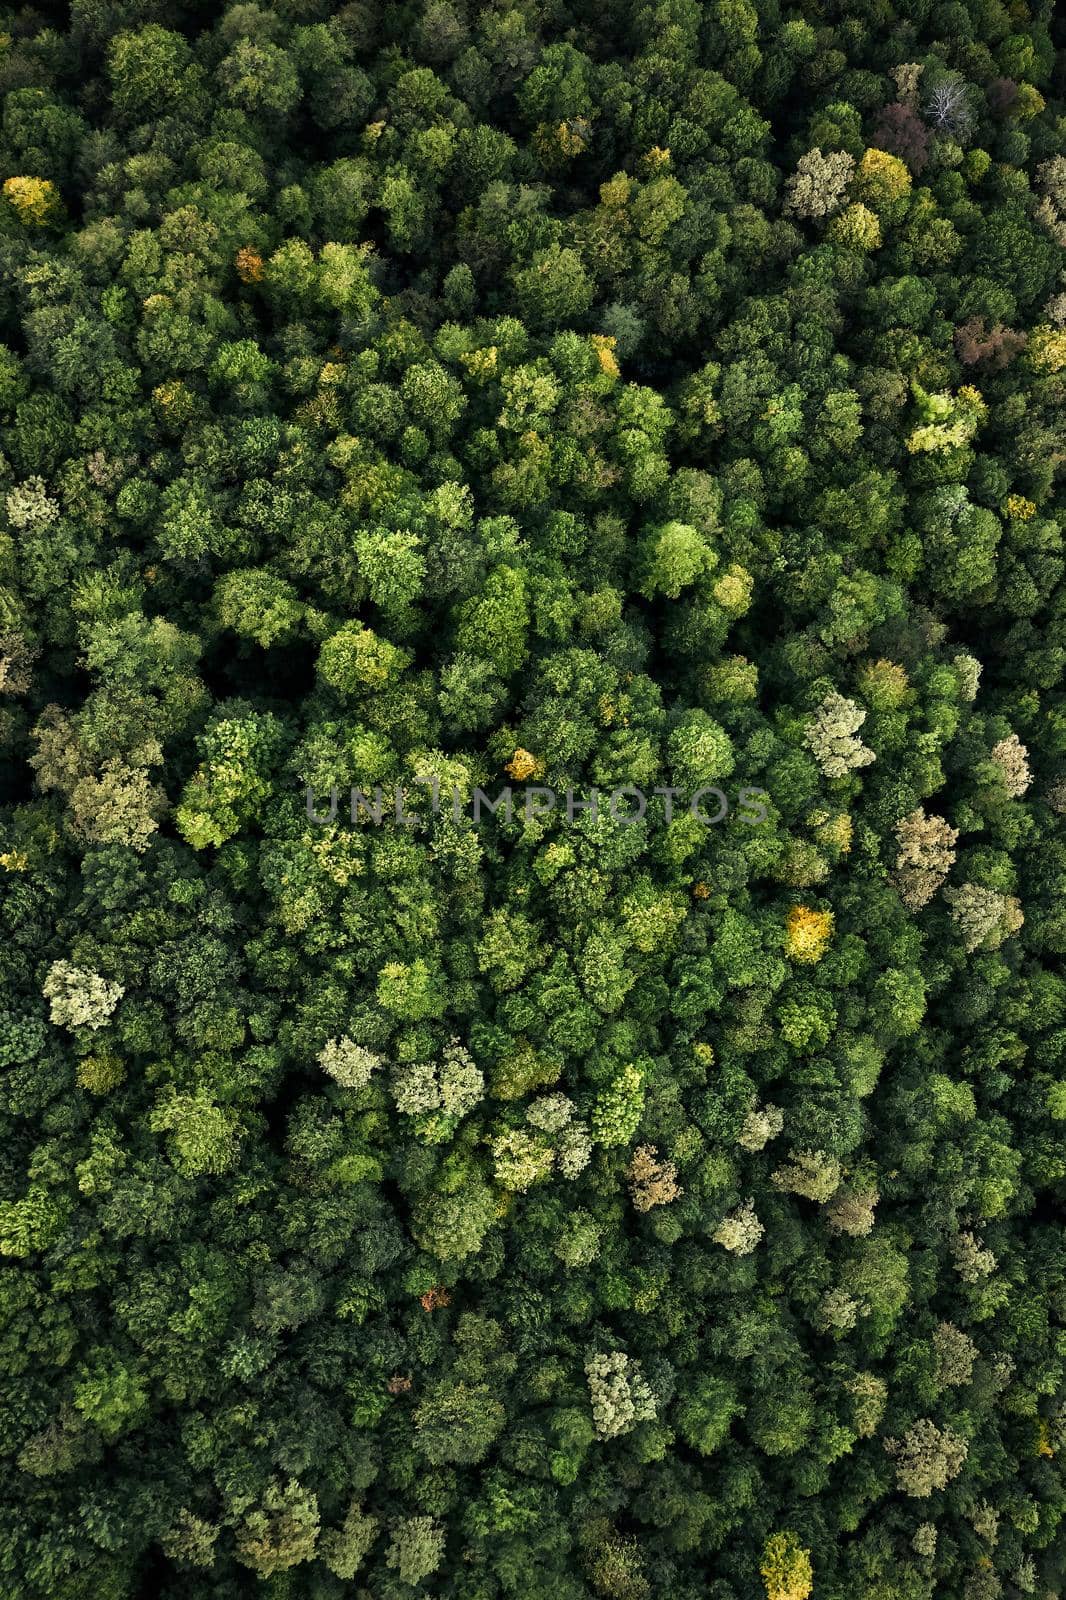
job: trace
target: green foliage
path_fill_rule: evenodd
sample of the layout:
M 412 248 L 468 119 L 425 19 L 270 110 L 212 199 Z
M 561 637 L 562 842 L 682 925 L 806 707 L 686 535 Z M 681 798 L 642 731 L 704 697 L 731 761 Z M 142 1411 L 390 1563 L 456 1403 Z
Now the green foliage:
M 241 708 L 238 715 L 215 715 L 197 741 L 202 760 L 186 786 L 176 812 L 177 825 L 183 836 L 194 849 L 222 845 L 255 815 L 257 806 L 268 800 L 275 787 L 267 772 L 281 744 L 282 727 L 274 715 Z
M 781 6 L 762 0 L 595 5 L 331 4 L 184 6 L 80 0 L 70 8 L 13 9 L 0 26 L 0 1150 L 0 1594 L 13 1600 L 263 1597 L 476 1600 L 976 1600 L 1062 1593 L 1066 1261 L 1061 1232 L 1066 1108 L 1066 723 L 1061 421 L 1066 383 L 1066 118 L 1051 5 Z
M 507 1414 L 486 1383 L 471 1385 L 461 1382 L 437 1384 L 419 1405 L 414 1415 L 419 1447 L 429 1462 L 436 1464 L 451 1462 L 468 1465 L 482 1460 L 505 1424 Z

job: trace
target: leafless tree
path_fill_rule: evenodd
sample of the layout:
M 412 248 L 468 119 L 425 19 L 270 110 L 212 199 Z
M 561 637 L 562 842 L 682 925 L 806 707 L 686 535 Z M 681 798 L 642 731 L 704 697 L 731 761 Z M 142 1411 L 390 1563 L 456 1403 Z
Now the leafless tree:
M 971 113 L 966 85 L 961 79 L 945 79 L 932 90 L 926 102 L 926 114 L 936 128 L 950 134 L 963 133 L 970 123 Z

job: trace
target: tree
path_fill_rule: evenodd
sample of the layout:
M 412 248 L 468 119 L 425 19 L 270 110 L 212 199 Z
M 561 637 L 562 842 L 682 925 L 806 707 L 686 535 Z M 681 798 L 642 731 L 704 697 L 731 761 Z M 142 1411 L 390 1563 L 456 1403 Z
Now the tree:
M 660 594 L 675 600 L 683 589 L 691 585 L 705 572 L 713 570 L 718 559 L 703 537 L 695 528 L 679 522 L 673 521 L 649 530 L 644 537 L 640 554 L 641 578 L 641 592 L 650 597 Z
M 275 1480 L 268 1485 L 260 1504 L 245 1517 L 236 1537 L 237 1556 L 242 1564 L 252 1568 L 259 1577 L 269 1577 L 312 1558 L 318 1538 L 319 1520 L 317 1500 L 293 1478 L 284 1483 Z
M 352 1579 L 367 1557 L 378 1535 L 379 1524 L 376 1518 L 365 1513 L 358 1504 L 352 1503 L 340 1528 L 326 1531 L 320 1539 L 319 1550 L 322 1559 L 334 1575 L 344 1580 Z
M 920 175 L 929 161 L 929 131 L 914 106 L 898 101 L 887 105 L 882 110 L 872 137 L 874 146 L 885 150 L 903 160 L 915 176 Z
M 972 952 L 982 947 L 994 948 L 1018 931 L 1025 919 L 1018 899 L 978 884 L 965 882 L 943 889 L 943 896 L 950 904 L 952 920 L 959 926 L 966 951 Z
M 955 860 L 955 844 L 958 838 L 958 830 L 951 827 L 944 818 L 926 815 L 922 807 L 918 807 L 896 825 L 896 833 L 899 849 L 895 864 L 897 885 L 905 905 L 913 912 L 928 903 L 944 881 Z
M 95 1030 L 105 1025 L 125 992 L 123 986 L 65 960 L 52 962 L 45 980 L 42 993 L 50 1002 L 50 1017 L 53 1024 L 71 1029 L 83 1026 Z
M 177 110 L 195 93 L 199 78 L 188 42 L 180 33 L 150 23 L 137 30 L 121 31 L 112 38 L 108 54 L 108 72 L 111 82 L 112 103 L 118 116 L 129 121 L 150 116 L 159 105 L 166 104 Z
M 591 1355 L 586 1361 L 585 1368 L 591 1400 L 593 1421 L 598 1437 L 606 1439 L 625 1433 L 640 1422 L 654 1419 L 656 1413 L 656 1401 L 638 1364 L 621 1352 Z
M 766 1229 L 755 1214 L 753 1201 L 749 1199 L 722 1220 L 712 1234 L 713 1240 L 732 1253 L 745 1256 L 756 1248 Z
M 668 1204 L 684 1193 L 677 1183 L 677 1168 L 671 1160 L 661 1161 L 655 1146 L 642 1145 L 635 1150 L 626 1171 L 634 1207 L 642 1213 L 655 1207 Z
M 773 1175 L 773 1183 L 779 1188 L 799 1194 L 810 1200 L 822 1203 L 832 1198 L 839 1188 L 841 1174 L 839 1161 L 822 1151 L 799 1150 L 792 1153 L 789 1162 L 775 1171 Z
M 386 1566 L 396 1570 L 402 1583 L 416 1585 L 439 1568 L 444 1555 L 445 1531 L 429 1516 L 414 1516 L 400 1519 L 394 1526 L 386 1555 Z
M 581 318 L 592 303 L 592 288 L 580 256 L 573 249 L 556 247 L 535 252 L 529 265 L 514 274 L 514 287 L 517 304 L 522 317 L 538 327 L 555 328 Z
M 855 166 L 854 158 L 845 151 L 832 151 L 826 156 L 819 147 L 809 151 L 801 158 L 789 183 L 785 211 L 803 218 L 821 219 L 831 215 L 840 205 L 848 188 Z
M 924 1498 L 935 1490 L 944 1488 L 962 1469 L 968 1453 L 967 1443 L 949 1427 L 939 1428 L 931 1419 L 921 1418 L 909 1428 L 901 1441 L 885 1440 L 885 1447 L 896 1459 L 896 1477 L 901 1492 L 913 1497 Z
M 271 713 L 260 713 L 237 706 L 234 715 L 219 714 L 210 723 L 198 742 L 203 760 L 187 784 L 176 811 L 176 822 L 183 836 L 196 849 L 221 845 L 238 831 L 273 793 L 273 783 L 268 774 L 271 761 L 280 749 L 283 729 Z
M 328 1040 L 318 1057 L 319 1063 L 327 1074 L 344 1089 L 363 1089 L 369 1084 L 374 1070 L 382 1065 L 381 1057 L 344 1035 L 344 1037 Z
M 504 1425 L 507 1413 L 486 1384 L 470 1385 L 460 1381 L 437 1385 L 417 1407 L 414 1418 L 419 1446 L 429 1461 L 436 1464 L 451 1462 L 469 1465 L 482 1460 Z
M 764 1548 L 762 1565 L 760 1569 L 766 1588 L 768 1600 L 805 1600 L 811 1593 L 813 1585 L 813 1570 L 809 1552 L 803 1548 L 793 1532 L 778 1532 L 768 1539 Z
M 832 690 L 823 700 L 805 734 L 805 740 L 826 777 L 839 777 L 856 768 L 867 765 L 875 760 L 875 753 L 862 744 L 857 732 L 866 720 L 866 712 L 853 701 Z
M 6 179 L 2 186 L 4 200 L 22 226 L 29 228 L 45 226 L 55 218 L 59 208 L 59 198 L 55 186 L 50 180 L 28 176 L 14 176 Z

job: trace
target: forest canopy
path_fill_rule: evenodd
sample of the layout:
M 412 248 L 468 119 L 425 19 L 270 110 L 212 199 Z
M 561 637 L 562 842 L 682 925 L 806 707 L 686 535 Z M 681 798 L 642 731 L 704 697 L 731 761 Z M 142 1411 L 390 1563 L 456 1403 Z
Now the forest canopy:
M 10 1600 L 413 1600 L 1056 1600 L 1066 1587 L 1066 726 L 1062 479 L 1066 377 L 1066 98 L 1062 23 L 1049 0 L 441 0 L 245 3 L 73 0 L 69 7 L 2 11 L 0 33 L 0 1592 Z M 506 785 L 559 794 L 635 792 L 644 807 L 474 809 Z

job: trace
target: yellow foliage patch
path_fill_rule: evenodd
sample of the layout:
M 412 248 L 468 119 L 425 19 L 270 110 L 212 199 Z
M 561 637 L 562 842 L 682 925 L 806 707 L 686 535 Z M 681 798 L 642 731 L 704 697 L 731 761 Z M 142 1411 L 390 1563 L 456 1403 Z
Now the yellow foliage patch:
M 34 177 L 16 176 L 7 179 L 3 185 L 3 193 L 6 200 L 14 209 L 24 226 L 44 225 L 58 208 L 58 194 L 52 181 Z
M 237 272 L 242 281 L 246 283 L 253 283 L 261 281 L 264 276 L 264 265 L 262 256 L 253 248 L 248 245 L 236 251 L 235 264 Z
M 856 194 L 873 202 L 889 203 L 906 195 L 911 190 L 912 180 L 909 170 L 900 158 L 884 150 L 868 147 L 855 173 L 853 188 Z
M 816 911 L 801 904 L 791 907 L 786 920 L 785 941 L 786 954 L 795 961 L 807 964 L 813 964 L 820 960 L 824 954 L 832 934 L 834 923 L 833 913 Z
M 1029 359 L 1036 370 L 1047 372 L 1060 372 L 1066 365 L 1066 329 L 1056 329 L 1046 325 L 1042 325 L 1034 329 L 1030 337 L 1028 348 Z
M 615 355 L 616 339 L 612 336 L 601 334 L 590 335 L 590 340 L 596 352 L 601 371 L 611 377 L 617 379 L 620 375 L 620 369 Z
M 510 763 L 505 764 L 504 770 L 517 782 L 521 782 L 534 775 L 539 770 L 539 764 L 535 756 L 521 748 L 517 748 Z
M 761 1572 L 766 1588 L 768 1600 L 806 1600 L 813 1588 L 813 1574 L 809 1551 L 801 1547 L 796 1536 L 789 1531 L 772 1535 L 766 1544 Z

